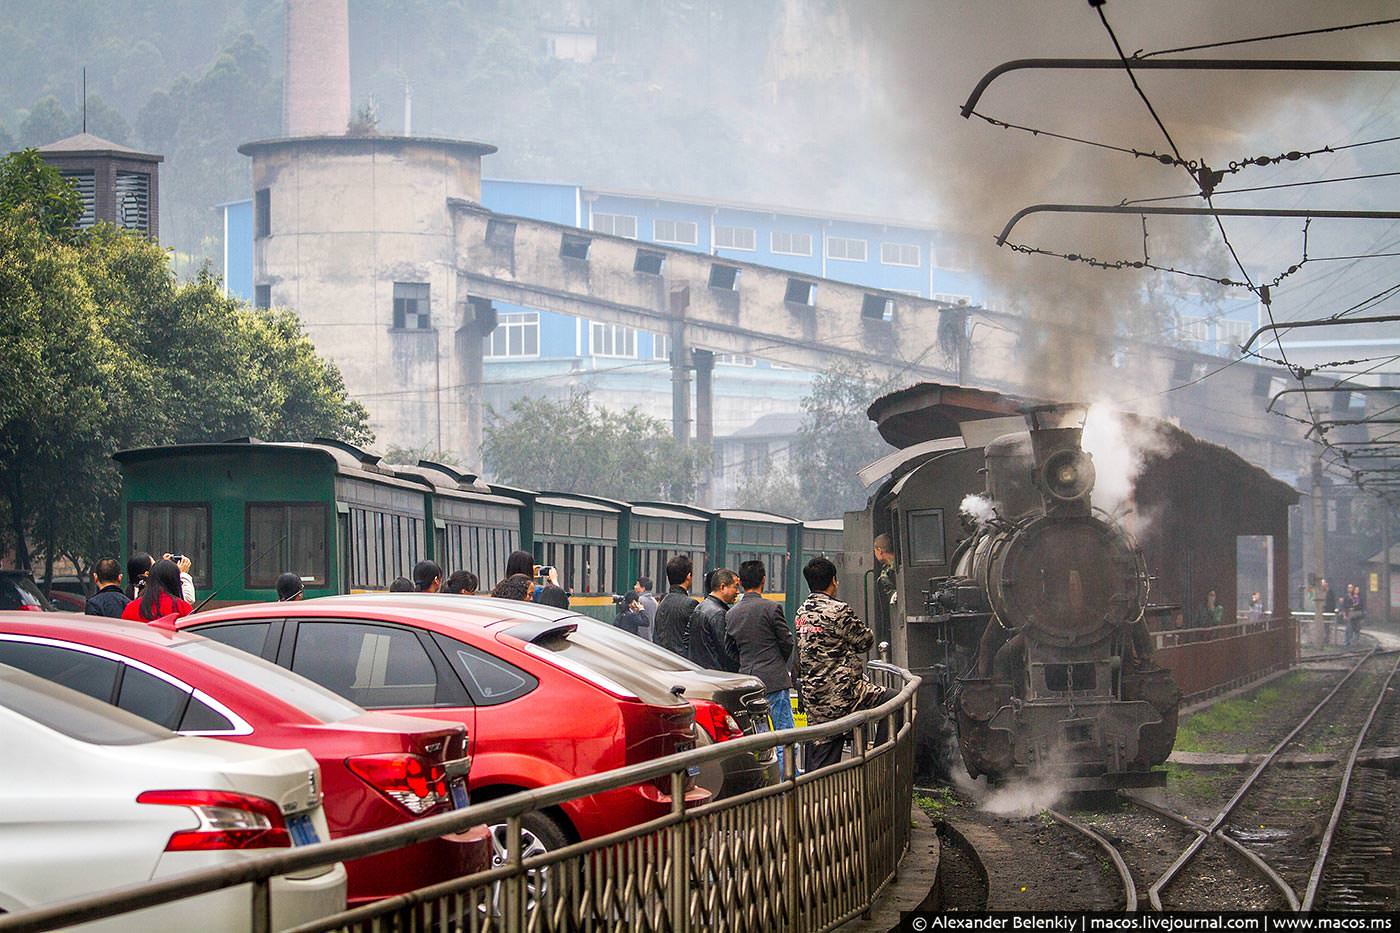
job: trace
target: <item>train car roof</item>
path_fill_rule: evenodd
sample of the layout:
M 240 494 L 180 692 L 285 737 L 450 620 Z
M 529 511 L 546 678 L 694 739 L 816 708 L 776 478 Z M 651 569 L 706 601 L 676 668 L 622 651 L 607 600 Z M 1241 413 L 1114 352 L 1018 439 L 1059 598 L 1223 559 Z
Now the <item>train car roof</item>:
M 434 495 L 442 497 L 501 505 L 513 508 L 523 508 L 523 503 L 518 499 L 493 494 L 485 484 L 460 484 L 453 481 L 451 476 L 430 467 L 394 464 L 389 466 L 399 478 L 422 484 L 431 489 Z
M 251 450 L 273 454 L 284 452 L 309 454 L 327 459 L 337 474 L 407 488 L 422 489 L 422 482 L 401 478 L 392 469 L 380 464 L 380 457 L 344 442 L 322 439 L 311 442 L 268 442 L 249 437 L 244 437 L 215 442 L 171 445 L 123 450 L 113 454 L 113 459 L 124 465 L 158 460 L 172 456 L 210 456 L 224 454 L 244 454 Z
M 706 522 L 717 514 L 713 511 L 694 506 L 674 503 L 651 501 L 633 503 L 632 509 L 633 515 L 652 518 L 661 518 L 699 522 Z
M 971 421 L 1016 415 L 1025 407 L 1042 403 L 1047 400 L 1008 395 L 1004 393 L 970 387 L 927 382 L 917 384 L 888 394 L 877 399 L 867 408 L 867 416 L 876 423 L 880 435 L 890 444 L 901 449 L 927 441 L 961 436 L 963 423 Z
M 574 493 L 541 492 L 536 495 L 535 503 L 540 506 L 618 513 L 622 513 L 630 508 L 630 504 L 620 501 Z
M 793 525 L 802 524 L 798 520 L 776 514 L 749 510 L 731 509 L 722 509 L 717 513 L 720 517 L 733 521 L 741 521 L 776 524 Z
M 844 520 L 840 518 L 831 518 L 804 522 L 804 527 L 809 530 L 834 531 L 840 531 L 844 530 Z

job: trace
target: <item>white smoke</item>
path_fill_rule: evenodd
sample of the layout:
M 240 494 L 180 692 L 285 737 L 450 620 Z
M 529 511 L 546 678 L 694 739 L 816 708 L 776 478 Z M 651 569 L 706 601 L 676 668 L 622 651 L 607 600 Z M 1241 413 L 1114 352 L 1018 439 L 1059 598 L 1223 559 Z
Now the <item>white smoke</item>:
M 1065 788 L 1053 780 L 1047 778 L 1017 781 L 996 787 L 989 786 L 986 778 L 970 779 L 960 766 L 953 769 L 952 782 L 957 789 L 973 799 L 980 810 L 996 815 L 1017 818 L 1026 818 L 1056 806 L 1065 795 Z
M 1096 479 L 1092 494 L 1093 505 L 1119 517 L 1135 509 L 1134 494 L 1136 482 L 1148 458 L 1169 454 L 1172 441 L 1146 419 L 1130 419 L 1107 403 L 1097 402 L 1089 407 L 1083 430 L 1082 446 L 1093 458 Z
M 965 515 L 979 525 L 985 524 L 997 516 L 997 504 L 982 494 L 973 493 L 965 496 L 962 500 L 960 506 L 960 512 Z

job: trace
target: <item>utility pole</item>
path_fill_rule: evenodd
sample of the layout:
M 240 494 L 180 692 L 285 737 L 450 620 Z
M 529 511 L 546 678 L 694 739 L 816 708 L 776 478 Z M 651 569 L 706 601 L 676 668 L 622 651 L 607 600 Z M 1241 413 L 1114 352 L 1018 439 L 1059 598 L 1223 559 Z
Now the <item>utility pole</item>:
M 1324 598 L 1322 583 L 1325 578 L 1325 566 L 1324 537 L 1326 513 L 1323 488 L 1323 466 L 1320 447 L 1313 460 L 1312 469 L 1312 539 L 1313 561 L 1315 569 L 1313 635 L 1314 644 L 1323 644 L 1325 629 L 1323 620 Z
M 1388 626 L 1391 621 L 1391 606 L 1390 517 L 1391 505 L 1383 496 L 1380 500 L 1381 512 L 1381 538 L 1382 542 L 1381 587 L 1380 599 L 1381 603 L 1381 610 L 1380 621 Z

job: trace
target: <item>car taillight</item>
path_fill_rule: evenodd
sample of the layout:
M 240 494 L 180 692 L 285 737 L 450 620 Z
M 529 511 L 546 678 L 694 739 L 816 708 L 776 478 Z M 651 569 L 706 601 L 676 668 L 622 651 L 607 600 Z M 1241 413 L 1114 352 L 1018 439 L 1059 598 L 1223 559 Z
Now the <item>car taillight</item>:
M 719 704 L 710 701 L 692 700 L 695 711 L 696 722 L 707 732 L 713 741 L 717 742 L 740 738 L 745 735 L 735 719 Z
M 40 612 L 44 611 L 40 605 L 34 604 L 22 604 L 17 607 L 19 611 L 29 611 Z
M 282 814 L 276 804 L 263 798 L 226 791 L 196 790 L 162 790 L 142 792 L 136 802 L 143 804 L 186 807 L 193 811 L 199 822 L 198 828 L 173 832 L 165 851 L 189 851 L 291 847 L 291 838 Z
M 450 805 L 451 800 L 443 768 L 418 755 L 408 754 L 385 754 L 353 757 L 346 760 L 351 771 L 371 786 L 416 816 Z

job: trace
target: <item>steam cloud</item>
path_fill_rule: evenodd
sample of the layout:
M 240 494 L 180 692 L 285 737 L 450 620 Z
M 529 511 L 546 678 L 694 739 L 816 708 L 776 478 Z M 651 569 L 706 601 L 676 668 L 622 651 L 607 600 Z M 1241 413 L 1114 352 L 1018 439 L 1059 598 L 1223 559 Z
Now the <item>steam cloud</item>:
M 960 505 L 960 512 L 974 521 L 979 525 L 983 525 L 995 518 L 997 514 L 997 507 L 995 503 L 983 495 L 973 493 L 965 496 Z
M 981 75 L 1004 60 L 1043 57 L 1114 58 L 1114 48 L 1098 17 L 1084 1 L 1007 0 L 989 4 L 919 3 L 868 4 L 872 32 L 885 47 L 890 132 L 904 132 L 897 161 L 934 198 L 937 222 L 964 233 L 976 246 L 975 263 L 996 286 L 989 298 L 1044 325 L 1029 328 L 1015 348 L 1023 358 L 1028 390 L 1050 398 L 1089 400 L 1121 387 L 1126 375 L 1111 364 L 1125 333 L 1165 343 L 1176 333 L 1178 311 L 1213 301 L 1252 302 L 1248 293 L 1197 280 L 1134 270 L 1100 270 L 1050 257 L 1017 254 L 992 244 L 992 237 L 1017 209 L 1043 202 L 1109 204 L 1127 198 L 1183 194 L 1194 190 L 1183 168 L 959 118 L 958 109 Z M 1390 80 L 1320 77 L 1295 82 L 1272 73 L 1204 72 L 1143 72 L 1138 78 L 1185 157 L 1223 168 L 1233 159 L 1381 136 L 1364 122 Z M 1014 72 L 995 81 L 977 109 L 1005 121 L 1136 149 L 1170 154 L 1171 149 L 1121 71 Z M 1165 6 L 1140 0 L 1111 0 L 1105 12 L 1128 53 L 1392 17 L 1395 10 L 1377 1 L 1339 7 L 1293 0 L 1223 4 L 1193 0 Z M 1139 217 L 1058 214 L 1027 218 L 1012 233 L 1012 241 L 1110 260 L 1144 258 L 1209 275 L 1239 277 L 1212 221 L 1149 218 L 1146 240 Z M 1394 26 L 1190 54 L 1229 57 L 1326 58 L 1389 58 L 1393 54 Z M 1299 230 L 1286 224 L 1235 221 L 1228 231 L 1256 279 L 1298 260 Z M 1268 184 L 1353 171 L 1361 149 L 1306 166 L 1296 163 L 1230 176 L 1222 187 Z M 1229 198 L 1228 206 L 1280 206 L 1279 192 Z M 1275 289 L 1275 312 L 1288 316 L 1287 297 Z M 1307 204 L 1340 196 L 1309 189 Z M 1366 192 L 1353 188 L 1348 197 L 1352 207 Z M 1126 378 L 1143 378 L 1144 368 L 1136 367 Z
M 1172 448 L 1172 441 L 1150 421 L 1127 417 L 1108 403 L 1099 402 L 1090 406 L 1084 425 L 1082 446 L 1093 458 L 1096 479 L 1092 495 L 1093 504 L 1116 516 L 1135 510 L 1134 494 L 1136 481 L 1149 458 L 1169 454 Z M 1150 517 L 1134 513 L 1130 520 L 1130 531 L 1140 535 Z

